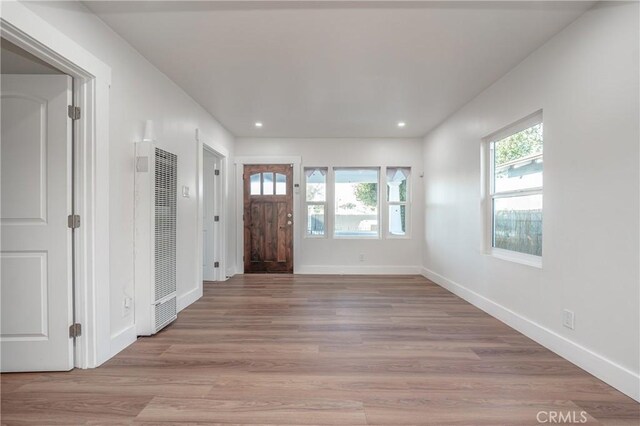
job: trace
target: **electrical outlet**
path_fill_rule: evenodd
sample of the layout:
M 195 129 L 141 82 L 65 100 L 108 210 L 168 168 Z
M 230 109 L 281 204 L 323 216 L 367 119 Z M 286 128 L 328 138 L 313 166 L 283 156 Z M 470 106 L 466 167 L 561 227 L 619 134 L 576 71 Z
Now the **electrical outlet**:
M 359 253 L 359 260 L 360 262 L 364 262 L 365 258 L 365 255 L 361 253 L 360 255 Z
M 126 295 L 123 299 L 123 316 L 127 316 L 129 314 L 131 307 L 132 302 L 132 298 L 127 296 Z
M 575 328 L 575 323 L 574 312 L 569 310 L 564 309 L 563 312 L 562 322 L 564 326 L 572 330 Z

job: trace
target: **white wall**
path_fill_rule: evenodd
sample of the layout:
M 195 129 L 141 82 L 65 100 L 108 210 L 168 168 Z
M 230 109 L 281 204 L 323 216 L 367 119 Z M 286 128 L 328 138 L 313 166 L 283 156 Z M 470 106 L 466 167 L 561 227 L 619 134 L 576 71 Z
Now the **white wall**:
M 201 141 L 219 151 L 225 151 L 233 155 L 234 138 L 213 117 L 79 2 L 50 3 L 44 2 L 27 2 L 29 8 L 80 44 L 113 69 L 110 95 L 110 297 L 112 353 L 121 349 L 135 338 L 132 312 L 123 312 L 123 297 L 133 297 L 134 173 L 134 141 L 141 140 L 144 120 L 151 119 L 155 121 L 158 146 L 178 155 L 178 189 L 185 185 L 190 186 L 191 198 L 178 197 L 177 259 L 178 296 L 198 294 L 200 268 L 196 267 L 198 233 L 197 182 L 198 157 L 195 130 L 199 129 Z M 229 244 L 229 259 L 234 259 L 235 245 Z M 228 222 L 233 237 L 235 228 L 232 220 Z M 233 180 L 227 179 L 231 186 Z
M 299 139 L 237 138 L 236 143 L 236 157 L 260 156 L 281 157 L 296 156 L 302 158 L 302 166 L 410 166 L 412 170 L 412 207 L 411 238 L 370 240 L 362 239 L 337 239 L 299 238 L 301 247 L 294 261 L 295 272 L 300 273 L 418 273 L 421 265 L 421 237 L 423 230 L 420 210 L 423 203 L 423 193 L 422 178 L 418 177 L 422 170 L 422 142 L 418 139 Z M 359 254 L 364 254 L 364 261 L 359 261 Z M 304 219 L 300 216 L 297 221 L 302 224 Z M 299 232 L 301 237 L 304 231 L 301 225 Z
M 604 3 L 589 11 L 430 133 L 424 141 L 425 192 L 426 196 L 424 265 L 426 275 L 480 306 L 630 395 L 639 398 L 639 242 L 639 58 L 638 3 Z M 480 143 L 483 137 L 540 109 L 544 111 L 544 207 L 543 268 L 539 269 L 491 257 L 482 252 Z M 564 308 L 575 311 L 575 330 L 564 329 L 561 320 Z

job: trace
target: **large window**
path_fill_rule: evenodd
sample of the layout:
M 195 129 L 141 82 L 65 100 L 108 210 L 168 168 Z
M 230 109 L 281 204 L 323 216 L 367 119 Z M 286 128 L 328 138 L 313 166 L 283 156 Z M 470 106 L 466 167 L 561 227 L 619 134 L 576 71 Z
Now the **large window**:
M 322 237 L 326 235 L 325 230 L 327 207 L 326 209 L 327 199 L 327 168 L 305 168 L 306 184 L 305 191 L 306 231 L 306 235 L 311 236 Z
M 488 145 L 489 153 L 489 189 L 491 214 L 491 245 L 493 249 L 508 251 L 536 257 L 542 256 L 543 182 L 543 132 L 542 115 L 538 114 L 490 139 Z
M 305 236 L 309 238 L 321 237 L 340 238 L 405 238 L 409 237 L 410 209 L 410 177 L 411 169 L 407 167 L 339 167 L 335 168 L 321 167 L 305 167 L 304 172 L 305 179 L 304 192 Z
M 335 195 L 334 214 L 334 237 L 366 237 L 377 238 L 379 234 L 379 168 L 335 168 L 334 173 L 334 189 Z

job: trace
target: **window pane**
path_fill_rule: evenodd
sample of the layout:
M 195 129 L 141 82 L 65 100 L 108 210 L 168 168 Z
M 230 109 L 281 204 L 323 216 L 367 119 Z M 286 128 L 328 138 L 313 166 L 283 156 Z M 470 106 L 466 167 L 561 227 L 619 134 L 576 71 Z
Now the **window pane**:
M 335 169 L 335 236 L 352 236 L 377 237 L 379 232 L 378 217 L 378 169 Z
M 326 201 L 326 180 L 327 168 L 309 168 L 305 169 L 306 181 L 306 201 L 321 202 Z
M 410 172 L 410 168 L 387 168 L 387 187 L 388 201 L 393 202 L 407 202 L 407 180 Z
M 274 194 L 274 190 L 273 173 L 269 172 L 265 172 L 264 174 L 263 172 L 263 195 L 272 195 Z
M 541 123 L 493 143 L 494 167 L 494 193 L 542 187 L 543 185 L 543 125 Z
M 261 193 L 261 189 L 260 174 L 258 173 L 256 174 L 252 174 L 250 177 L 250 195 L 260 195 Z
M 325 209 L 324 205 L 307 205 L 307 235 L 323 236 L 325 232 Z
M 494 199 L 493 206 L 493 247 L 540 256 L 542 255 L 542 194 L 523 196 L 499 198 Z
M 406 205 L 389 205 L 389 234 L 397 236 L 402 236 L 406 235 Z
M 276 186 L 275 191 L 276 195 L 286 195 L 286 186 L 287 188 L 286 179 L 286 175 L 278 173 L 276 173 Z

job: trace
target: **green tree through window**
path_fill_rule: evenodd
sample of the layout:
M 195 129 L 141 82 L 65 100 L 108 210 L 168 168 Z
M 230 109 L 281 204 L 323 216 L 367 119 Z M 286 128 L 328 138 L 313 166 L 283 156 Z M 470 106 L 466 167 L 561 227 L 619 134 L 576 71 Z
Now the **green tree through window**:
M 355 191 L 356 199 L 367 206 L 372 208 L 377 206 L 378 191 L 377 190 L 377 183 L 361 183 L 356 186 Z M 406 200 L 407 182 L 405 179 L 399 186 L 400 196 L 400 200 Z M 406 214 L 405 209 L 401 209 L 402 221 L 402 225 L 403 231 L 406 231 L 405 214 Z

